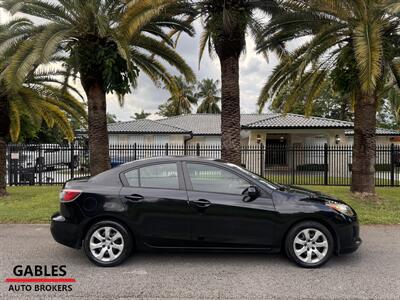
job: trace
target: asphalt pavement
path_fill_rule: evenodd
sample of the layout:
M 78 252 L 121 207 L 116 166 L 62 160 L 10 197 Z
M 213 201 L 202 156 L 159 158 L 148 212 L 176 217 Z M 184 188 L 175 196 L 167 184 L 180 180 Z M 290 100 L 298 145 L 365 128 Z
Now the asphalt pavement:
M 51 237 L 48 225 L 0 225 L 0 299 L 41 299 L 45 298 L 92 299 L 172 298 L 219 299 L 394 299 L 400 299 L 400 226 L 362 226 L 361 233 L 363 243 L 360 249 L 352 254 L 333 258 L 321 269 L 303 269 L 291 264 L 283 255 L 218 253 L 137 253 L 121 266 L 113 268 L 99 268 L 89 262 L 82 251 L 68 248 L 58 244 Z M 19 286 L 23 284 L 5 283 L 6 278 L 14 277 L 13 268 L 17 265 L 43 265 L 66 265 L 67 277 L 76 279 L 76 283 L 68 283 L 72 291 L 35 291 L 35 284 L 31 291 L 10 291 L 10 286 Z

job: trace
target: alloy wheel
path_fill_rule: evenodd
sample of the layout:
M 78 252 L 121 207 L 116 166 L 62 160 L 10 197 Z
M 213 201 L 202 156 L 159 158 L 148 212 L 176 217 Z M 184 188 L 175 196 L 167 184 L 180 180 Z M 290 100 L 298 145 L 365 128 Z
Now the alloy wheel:
M 293 249 L 295 254 L 298 259 L 307 264 L 314 264 L 318 263 L 323 260 L 326 256 L 328 252 L 329 245 L 328 240 L 324 233 L 317 229 L 313 228 L 307 228 L 302 230 L 298 233 L 294 239 L 293 244 Z
M 121 233 L 116 229 L 112 227 L 106 226 L 105 227 L 101 227 L 94 231 L 91 236 L 89 246 L 91 253 L 94 257 L 102 262 L 112 262 L 116 260 L 120 256 L 123 251 L 124 247 L 124 239 Z

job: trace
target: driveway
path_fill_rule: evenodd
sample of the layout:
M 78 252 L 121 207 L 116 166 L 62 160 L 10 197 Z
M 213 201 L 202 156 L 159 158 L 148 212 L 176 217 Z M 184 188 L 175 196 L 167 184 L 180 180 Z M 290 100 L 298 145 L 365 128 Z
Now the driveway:
M 53 241 L 47 225 L 0 225 L 0 299 L 13 299 L 54 297 L 58 299 L 62 297 L 88 299 L 157 298 L 230 298 L 245 299 L 252 298 L 275 299 L 400 299 L 400 226 L 363 226 L 360 231 L 364 242 L 358 252 L 353 254 L 334 258 L 321 269 L 309 270 L 296 267 L 280 255 L 250 254 L 216 254 L 142 253 L 132 256 L 126 263 L 119 267 L 107 269 L 96 267 L 88 262 L 82 251 L 66 248 Z M 14 265 L 66 265 L 67 277 L 73 277 L 78 281 L 72 284 L 72 292 L 16 292 L 8 291 L 10 284 L 3 281 L 8 277 L 15 277 L 12 272 Z

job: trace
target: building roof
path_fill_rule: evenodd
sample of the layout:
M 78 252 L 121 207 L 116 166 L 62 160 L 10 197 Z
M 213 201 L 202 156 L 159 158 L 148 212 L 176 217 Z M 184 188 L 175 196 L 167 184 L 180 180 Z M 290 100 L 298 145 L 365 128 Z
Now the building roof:
M 156 121 L 148 119 L 114 123 L 108 125 L 109 133 L 152 134 L 176 134 L 209 135 L 221 135 L 221 116 L 218 114 L 190 114 L 161 119 Z M 268 113 L 266 114 L 241 114 L 241 125 L 242 129 L 334 129 L 348 129 L 345 135 L 353 135 L 354 124 L 350 122 L 332 119 L 317 117 L 307 117 L 303 115 L 293 114 Z M 377 128 L 377 135 L 392 136 L 400 136 L 400 132 L 395 130 Z
M 108 133 L 135 133 L 142 134 L 146 133 L 169 134 L 190 134 L 191 132 L 182 128 L 177 127 L 151 120 L 145 119 L 140 120 L 136 120 L 124 122 L 120 122 L 114 123 L 108 125 Z
M 157 121 L 158 122 L 178 127 L 183 128 L 190 131 L 195 135 L 221 135 L 221 116 L 218 114 L 190 114 L 188 115 L 184 115 L 162 119 Z M 268 118 L 277 115 L 276 114 L 269 114 L 241 114 L 241 126 Z
M 376 130 L 376 135 L 381 136 L 400 136 L 400 131 L 392 129 L 378 128 Z M 350 136 L 354 135 L 354 130 L 347 130 L 346 132 L 345 130 L 345 135 Z
M 280 129 L 284 128 L 288 129 L 307 128 L 353 128 L 353 123 L 344 121 L 325 118 L 315 117 L 307 117 L 303 115 L 291 114 L 276 114 L 273 116 L 268 118 L 248 124 L 242 127 L 249 129 Z

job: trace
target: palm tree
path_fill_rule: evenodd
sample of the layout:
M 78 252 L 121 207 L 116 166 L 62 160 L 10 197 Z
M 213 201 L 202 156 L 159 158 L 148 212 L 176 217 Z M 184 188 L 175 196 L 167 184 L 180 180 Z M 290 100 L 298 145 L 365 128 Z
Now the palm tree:
M 198 91 L 195 96 L 202 101 L 200 105 L 197 110 L 197 113 L 205 113 L 218 114 L 221 112 L 220 108 L 218 104 L 222 98 L 220 97 L 219 80 L 215 81 L 212 79 L 204 79 L 203 81 L 199 82 L 197 87 Z
M 194 94 L 194 90 L 195 88 L 194 84 L 186 82 L 183 77 L 174 77 L 175 84 L 173 88 L 169 90 L 172 97 L 168 98 L 165 104 L 159 106 L 159 114 L 163 116 L 168 117 L 180 115 L 185 114 L 190 114 L 192 110 L 192 105 L 197 104 L 197 100 Z
M 44 0 L 29 1 L 17 0 L 4 0 L 0 2 L 0 7 L 14 13 L 20 12 L 26 15 L 40 18 L 45 21 L 33 29 L 30 36 L 13 56 L 12 62 L 5 72 L 4 78 L 7 86 L 11 87 L 20 84 L 30 66 L 46 63 L 55 57 L 60 58 L 67 72 L 76 77 L 78 73 L 88 101 L 88 129 L 90 156 L 90 171 L 93 176 L 110 168 L 109 146 L 107 130 L 106 103 L 106 93 L 117 93 L 123 105 L 123 96 L 131 91 L 131 86 L 135 87 L 140 70 L 158 84 L 173 85 L 171 77 L 160 60 L 167 62 L 178 70 L 189 81 L 193 81 L 195 77 L 191 69 L 172 48 L 171 36 L 165 30 L 183 31 L 193 35 L 192 28 L 174 14 L 179 14 L 179 7 L 176 0 L 134 0 L 130 1 L 108 0 L 80 0 L 51 2 Z
M 114 114 L 108 113 L 106 114 L 107 120 L 107 124 L 117 123 L 118 121 L 118 119 L 116 115 Z
M 302 87 L 302 91 L 298 93 L 299 97 L 295 98 L 293 103 L 286 101 L 292 96 L 294 81 L 286 81 L 284 86 L 280 87 L 279 91 L 271 100 L 270 110 L 281 113 L 290 113 L 310 115 L 321 117 L 341 120 L 346 121 L 352 121 L 354 115 L 351 95 L 347 94 L 346 91 L 333 82 L 332 76 L 328 76 L 321 85 L 321 92 L 312 99 L 308 98 L 306 91 L 310 90 L 310 86 L 306 84 Z M 264 105 L 260 106 L 262 111 Z
M 393 88 L 389 90 L 388 95 L 389 108 L 394 120 L 396 124 L 396 126 L 400 126 L 400 92 L 398 88 L 393 87 Z
M 70 91 L 77 92 L 74 88 L 64 84 L 59 78 L 63 73 L 55 70 L 51 71 L 46 70 L 32 69 L 27 75 L 23 83 L 19 86 L 15 86 L 15 89 L 9 89 L 2 78 L 0 76 L 0 196 L 6 195 L 6 143 L 9 139 L 13 142 L 17 141 L 21 131 L 21 123 L 25 117 L 29 122 L 39 126 L 44 121 L 49 128 L 57 126 L 67 139 L 71 141 L 74 136 L 73 128 L 70 123 L 70 117 L 78 121 L 86 118 L 86 112 L 82 103 L 73 96 Z M 25 40 L 33 25 L 29 20 L 23 19 L 15 19 L 6 24 L 0 25 L 0 39 L 5 45 L 0 52 L 0 73 L 10 66 L 9 56 L 15 52 L 19 42 Z
M 376 125 L 376 117 L 378 102 L 378 94 L 383 88 L 386 76 L 390 76 L 396 79 L 396 84 L 400 85 L 400 53 L 398 45 L 400 40 L 399 29 L 400 21 L 397 14 L 400 8 L 391 6 L 392 0 L 373 1 L 369 0 L 321 0 L 299 1 L 283 1 L 283 12 L 272 19 L 259 42 L 258 51 L 268 51 L 285 42 L 304 37 L 312 37 L 292 52 L 282 52 L 282 61 L 276 68 L 262 91 L 259 101 L 260 108 L 284 86 L 287 81 L 294 81 L 292 95 L 285 101 L 292 104 L 302 91 L 307 99 L 315 99 L 322 91 L 321 85 L 332 70 L 347 77 L 346 85 L 355 101 L 355 130 L 353 154 L 352 183 L 351 191 L 355 192 L 371 194 L 375 193 L 374 180 L 375 173 Z M 301 88 L 308 85 L 306 90 Z
M 146 119 L 151 115 L 151 113 L 147 113 L 142 109 L 143 110 L 139 113 L 134 113 L 135 116 L 131 117 L 131 118 L 135 120 Z
M 279 10 L 275 0 L 200 0 L 195 2 L 198 13 L 202 17 L 204 25 L 204 31 L 201 36 L 200 53 L 200 61 L 206 47 L 210 54 L 216 53 L 219 59 L 221 67 L 222 99 L 221 122 L 221 129 L 222 135 L 221 139 L 222 159 L 237 164 L 241 164 L 240 143 L 240 99 L 239 76 L 239 59 L 246 47 L 246 34 L 249 32 L 253 37 L 257 37 L 260 33 L 263 24 L 259 21 L 263 18 L 256 14 L 270 14 Z

